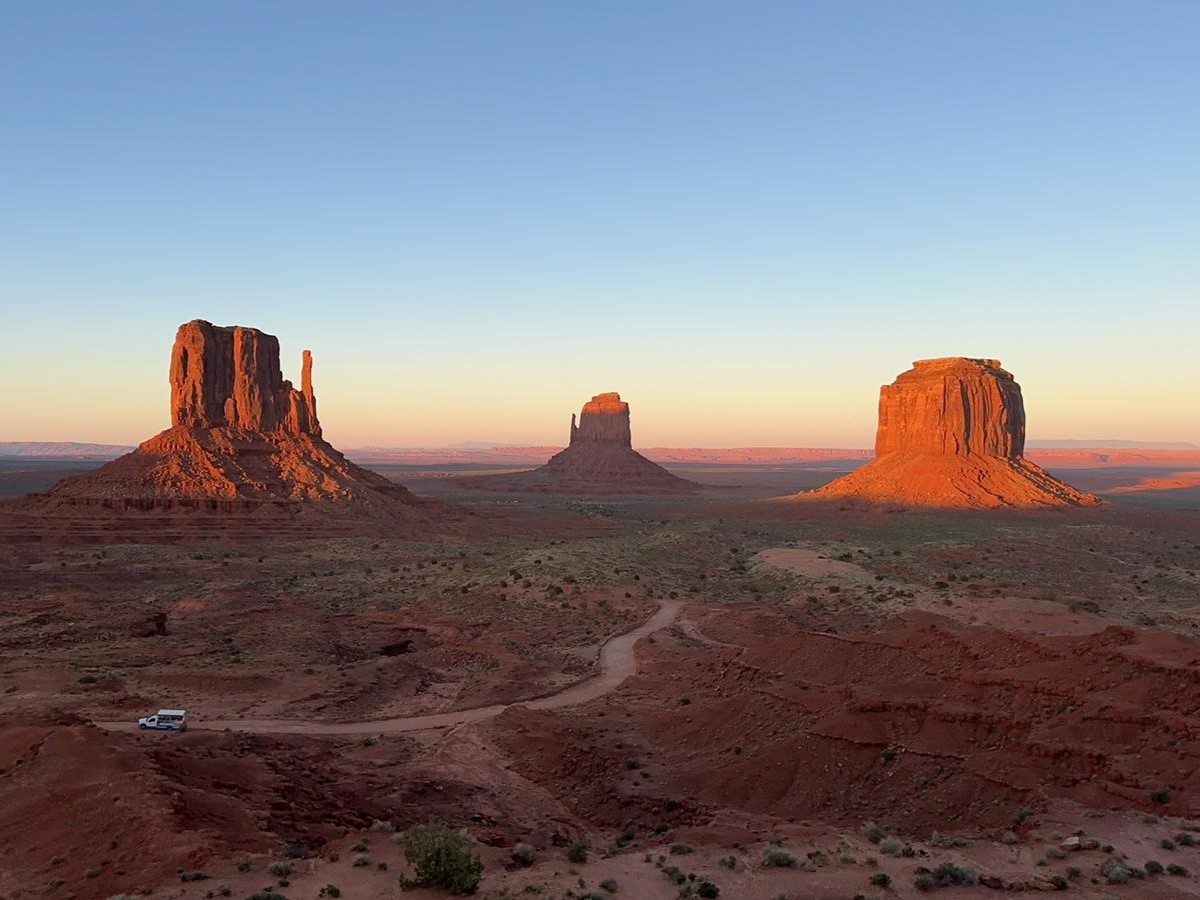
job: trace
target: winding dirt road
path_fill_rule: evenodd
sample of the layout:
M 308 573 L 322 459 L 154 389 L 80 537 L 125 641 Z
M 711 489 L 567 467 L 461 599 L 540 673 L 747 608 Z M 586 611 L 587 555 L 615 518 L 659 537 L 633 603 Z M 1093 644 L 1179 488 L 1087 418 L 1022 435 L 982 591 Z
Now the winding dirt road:
M 371 734 L 396 734 L 454 727 L 493 718 L 511 706 L 522 706 L 532 709 L 555 709 L 583 704 L 609 693 L 636 672 L 635 646 L 638 641 L 675 621 L 682 606 L 682 600 L 664 600 L 652 618 L 631 631 L 612 638 L 602 645 L 599 656 L 600 674 L 561 691 L 536 699 L 428 715 L 338 723 L 318 722 L 290 719 L 218 719 L 189 723 L 190 730 L 231 730 L 266 734 L 348 735 Z M 117 722 L 96 722 L 96 726 L 115 731 L 137 731 L 136 722 Z

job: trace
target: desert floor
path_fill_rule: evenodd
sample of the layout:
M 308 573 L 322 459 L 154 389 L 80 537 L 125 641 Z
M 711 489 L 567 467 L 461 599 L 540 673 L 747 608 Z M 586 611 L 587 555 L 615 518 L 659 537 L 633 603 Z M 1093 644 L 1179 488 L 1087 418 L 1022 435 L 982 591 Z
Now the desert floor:
M 397 833 L 434 815 L 469 832 L 485 864 L 481 897 L 685 897 L 707 878 L 729 899 L 923 897 L 913 882 L 945 862 L 972 868 L 983 885 L 935 888 L 936 897 L 985 896 L 993 889 L 1066 890 L 1079 897 L 1200 897 L 1200 490 L 1191 479 L 1073 468 L 1065 477 L 1111 500 L 1099 509 L 1025 513 L 893 512 L 763 501 L 829 480 L 837 466 L 673 466 L 710 489 L 690 498 L 512 496 L 465 489 L 472 470 L 383 469 L 416 491 L 464 509 L 451 525 L 422 533 L 310 536 L 251 521 L 230 533 L 184 519 L 131 543 L 122 531 L 47 529 L 52 540 L 29 540 L 28 521 L 0 547 L 0 899 L 249 896 L 271 885 L 286 898 L 316 898 L 328 884 L 348 898 L 398 897 L 406 864 Z M 39 489 L 63 472 L 45 464 L 0 468 L 0 494 Z M 138 732 L 131 724 L 160 707 L 186 707 L 193 727 L 184 734 Z M 587 842 L 586 862 L 568 861 L 569 845 Z M 512 855 L 517 843 L 533 847 L 532 865 Z

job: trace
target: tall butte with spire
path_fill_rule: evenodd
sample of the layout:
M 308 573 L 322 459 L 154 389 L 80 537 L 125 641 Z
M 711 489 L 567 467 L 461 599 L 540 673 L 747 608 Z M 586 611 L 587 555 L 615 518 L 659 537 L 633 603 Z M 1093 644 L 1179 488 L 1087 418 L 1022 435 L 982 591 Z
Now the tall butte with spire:
M 632 449 L 629 405 L 615 392 L 596 394 L 584 405 L 578 418 L 573 414 L 571 419 L 569 445 L 537 469 L 513 476 L 473 479 L 475 487 L 579 494 L 671 494 L 688 493 L 699 488 L 696 483 L 677 477 Z
M 91 505 L 119 509 L 172 509 L 251 510 L 265 505 L 314 500 L 322 507 L 393 512 L 420 502 L 401 486 L 352 463 L 323 439 L 312 382 L 312 354 L 305 349 L 300 391 L 281 375 L 278 338 L 254 328 L 239 326 L 219 327 L 201 319 L 179 326 L 172 349 L 169 374 L 171 427 L 141 444 L 136 450 L 94 471 L 64 480 L 42 499 L 76 506 Z
M 798 499 L 859 499 L 873 503 L 937 507 L 981 508 L 1079 506 L 1094 506 L 1102 501 L 1060 481 L 1024 458 L 1025 414 L 1020 386 L 997 360 L 951 357 L 917 361 L 891 384 L 881 386 L 875 460 L 817 490 L 793 496 Z

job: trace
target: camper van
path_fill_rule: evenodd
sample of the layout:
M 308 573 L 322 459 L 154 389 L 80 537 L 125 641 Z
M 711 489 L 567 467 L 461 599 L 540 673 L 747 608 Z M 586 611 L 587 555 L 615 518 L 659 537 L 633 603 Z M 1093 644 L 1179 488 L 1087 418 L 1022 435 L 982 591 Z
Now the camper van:
M 160 709 L 155 715 L 139 718 L 137 726 L 141 729 L 174 730 L 181 731 L 186 730 L 185 710 L 179 709 Z

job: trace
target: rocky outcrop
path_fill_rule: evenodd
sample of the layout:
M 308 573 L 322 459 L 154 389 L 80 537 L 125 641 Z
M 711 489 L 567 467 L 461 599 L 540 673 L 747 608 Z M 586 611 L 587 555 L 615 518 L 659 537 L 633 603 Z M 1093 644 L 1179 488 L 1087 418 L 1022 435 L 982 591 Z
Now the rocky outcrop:
M 219 327 L 202 320 L 194 320 L 178 328 L 172 352 L 170 371 L 172 421 L 175 426 L 195 428 L 216 428 L 227 427 L 266 433 L 284 431 L 296 434 L 321 435 L 311 380 L 312 359 L 310 350 L 303 353 L 302 391 L 297 391 L 282 377 L 278 339 L 248 326 Z
M 911 369 L 881 388 L 875 460 L 822 488 L 796 497 L 823 499 L 859 499 L 869 502 L 922 506 L 982 508 L 1093 505 L 1101 501 L 1058 480 L 1024 458 L 1025 416 L 1020 386 L 997 360 L 956 357 L 916 361 Z
M 918 361 L 891 384 L 881 387 L 875 453 L 878 458 L 894 452 L 915 452 L 961 456 L 978 455 L 1016 460 L 1022 458 L 1025 436 L 1025 416 L 1020 387 L 996 359 L 945 358 Z
M 252 327 L 218 327 L 197 319 L 178 328 L 170 363 L 170 428 L 140 445 L 136 450 L 92 472 L 63 481 L 43 498 L 46 502 L 117 511 L 182 510 L 216 512 L 295 512 L 317 500 L 319 508 L 357 515 L 365 509 L 391 516 L 419 503 L 406 489 L 351 462 L 323 439 L 313 390 L 311 352 L 304 351 L 300 391 L 281 376 L 278 339 Z
M 600 445 L 611 444 L 631 448 L 632 444 L 630 423 L 629 404 L 621 401 L 619 393 L 609 392 L 596 395 L 583 406 L 577 426 L 575 414 L 572 414 L 569 445 L 573 446 L 578 442 Z
M 632 449 L 629 406 L 615 391 L 596 395 L 584 405 L 578 419 L 572 414 L 568 447 L 551 457 L 545 465 L 531 471 L 512 476 L 478 478 L 463 482 L 474 488 L 504 491 L 528 491 L 585 495 L 652 494 L 690 493 L 700 486 L 676 476 Z

